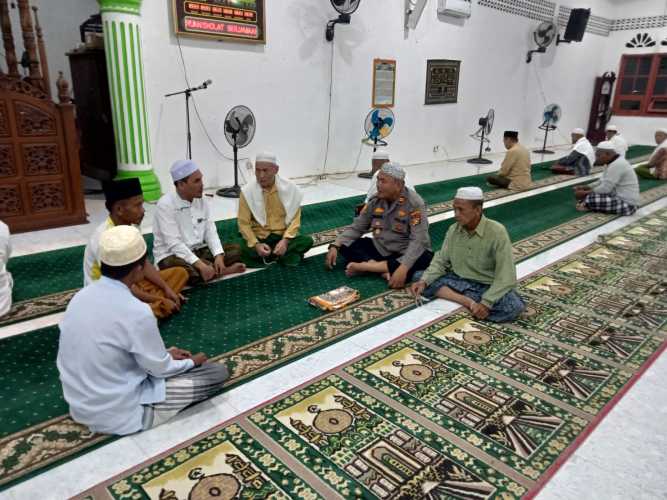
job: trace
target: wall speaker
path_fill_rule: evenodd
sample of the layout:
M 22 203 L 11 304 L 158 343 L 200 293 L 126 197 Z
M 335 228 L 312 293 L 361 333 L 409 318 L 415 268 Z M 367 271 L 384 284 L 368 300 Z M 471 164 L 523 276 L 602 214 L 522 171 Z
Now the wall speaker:
M 567 41 L 581 42 L 585 33 L 586 29 L 591 13 L 590 9 L 580 9 L 572 9 L 564 36 L 564 40 Z

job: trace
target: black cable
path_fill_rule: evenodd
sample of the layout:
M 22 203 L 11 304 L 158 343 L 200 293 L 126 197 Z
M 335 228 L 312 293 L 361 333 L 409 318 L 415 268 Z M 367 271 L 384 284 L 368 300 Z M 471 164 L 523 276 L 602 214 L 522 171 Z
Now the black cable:
M 322 175 L 325 176 L 328 161 L 328 157 L 330 145 L 331 127 L 332 105 L 333 95 L 334 73 L 334 43 L 332 40 L 331 45 L 331 52 L 330 75 L 329 101 L 328 110 L 327 136 L 325 149 L 325 153 L 323 165 Z

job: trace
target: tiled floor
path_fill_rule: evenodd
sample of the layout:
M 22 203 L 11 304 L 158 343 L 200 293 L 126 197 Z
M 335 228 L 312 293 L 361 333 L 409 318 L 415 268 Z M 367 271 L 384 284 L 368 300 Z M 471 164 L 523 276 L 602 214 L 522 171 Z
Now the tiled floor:
M 322 350 L 228 392 L 185 413 L 170 423 L 150 431 L 122 439 L 38 476 L 0 494 L 0 498 L 14 499 L 61 499 L 80 492 L 228 419 L 315 377 L 340 364 L 455 309 L 451 303 L 435 301 Z M 667 358 L 663 355 L 593 433 L 546 487 L 537 498 L 546 500 L 605 499 L 654 499 L 667 498 L 664 475 L 667 465 L 667 432 L 664 424 L 667 420 Z M 524 276 L 594 241 L 598 235 L 609 232 L 667 205 L 666 198 L 643 209 L 635 217 L 619 219 L 518 265 L 518 276 Z M 88 225 L 17 236 L 13 245 L 24 253 L 84 243 L 94 225 Z M 322 182 L 305 188 L 307 203 L 362 193 L 368 181 L 350 178 Z M 415 184 L 442 179 L 444 175 L 454 177 L 470 173 L 467 165 L 449 163 L 410 167 L 409 174 Z M 235 208 L 234 201 L 214 199 L 217 217 L 233 217 Z M 103 203 L 94 201 L 88 203 L 92 222 L 103 218 Z M 150 230 L 150 216 L 143 229 Z

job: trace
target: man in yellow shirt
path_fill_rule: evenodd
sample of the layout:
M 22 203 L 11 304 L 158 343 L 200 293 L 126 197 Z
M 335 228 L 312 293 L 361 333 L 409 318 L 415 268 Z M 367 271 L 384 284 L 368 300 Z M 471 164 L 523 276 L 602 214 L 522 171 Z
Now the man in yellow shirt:
M 313 245 L 313 239 L 309 236 L 299 234 L 301 223 L 301 204 L 303 195 L 295 184 L 278 176 L 279 167 L 277 157 L 271 153 L 264 153 L 256 156 L 255 169 L 255 179 L 243 188 L 239 199 L 238 224 L 239 230 L 246 244 L 242 246 L 242 260 L 249 267 L 263 267 L 268 264 L 276 262 L 288 266 L 298 266 L 304 255 Z
M 487 182 L 494 186 L 515 191 L 519 191 L 530 189 L 532 185 L 530 154 L 528 150 L 519 143 L 518 132 L 512 131 L 506 131 L 504 134 L 504 145 L 508 151 L 498 174 L 487 177 Z

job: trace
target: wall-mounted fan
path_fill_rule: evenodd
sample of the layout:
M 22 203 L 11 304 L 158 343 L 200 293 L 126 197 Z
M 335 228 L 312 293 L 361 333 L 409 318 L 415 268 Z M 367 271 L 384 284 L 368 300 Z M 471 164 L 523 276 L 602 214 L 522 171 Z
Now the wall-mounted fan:
M 427 2 L 427 0 L 405 0 L 405 18 L 404 23 L 405 29 L 416 29 L 421 17 Z
M 364 125 L 365 136 L 362 142 L 373 147 L 373 153 L 380 147 L 384 147 L 388 145 L 384 138 L 390 135 L 395 124 L 395 116 L 391 109 L 387 108 L 375 108 L 370 111 L 365 120 Z M 372 178 L 373 172 L 360 172 L 357 177 L 364 178 Z
M 484 146 L 486 144 L 486 151 L 490 153 L 490 141 L 488 137 L 493 129 L 495 117 L 495 113 L 494 109 L 490 109 L 486 116 L 480 118 L 478 122 L 479 128 L 475 133 L 471 135 L 472 138 L 480 141 L 479 157 L 468 160 L 468 163 L 475 164 L 491 164 L 493 161 L 483 158 Z
M 562 108 L 557 104 L 551 104 L 546 106 L 543 115 L 543 123 L 538 128 L 545 131 L 543 148 L 540 150 L 536 150 L 535 153 L 544 154 L 554 154 L 554 151 L 548 150 L 546 148 L 548 136 L 549 132 L 555 130 L 562 116 Z
M 225 118 L 224 127 L 225 136 L 229 144 L 233 147 L 234 159 L 234 185 L 228 188 L 224 188 L 217 191 L 218 196 L 230 198 L 239 198 L 241 190 L 238 181 L 238 150 L 247 146 L 253 140 L 256 128 L 256 121 L 253 113 L 248 107 L 240 105 L 231 109 Z
M 526 62 L 529 63 L 532 61 L 532 55 L 535 53 L 545 53 L 547 49 L 555 40 L 558 34 L 558 27 L 553 21 L 543 21 L 534 32 L 533 35 L 534 40 L 538 47 L 537 49 L 529 51 L 527 54 Z
M 361 0 L 331 0 L 331 3 L 334 9 L 339 13 L 339 17 L 328 22 L 326 27 L 325 36 L 326 40 L 330 42 L 334 40 L 335 26 L 337 24 L 349 24 L 351 20 L 351 15 L 358 9 Z

